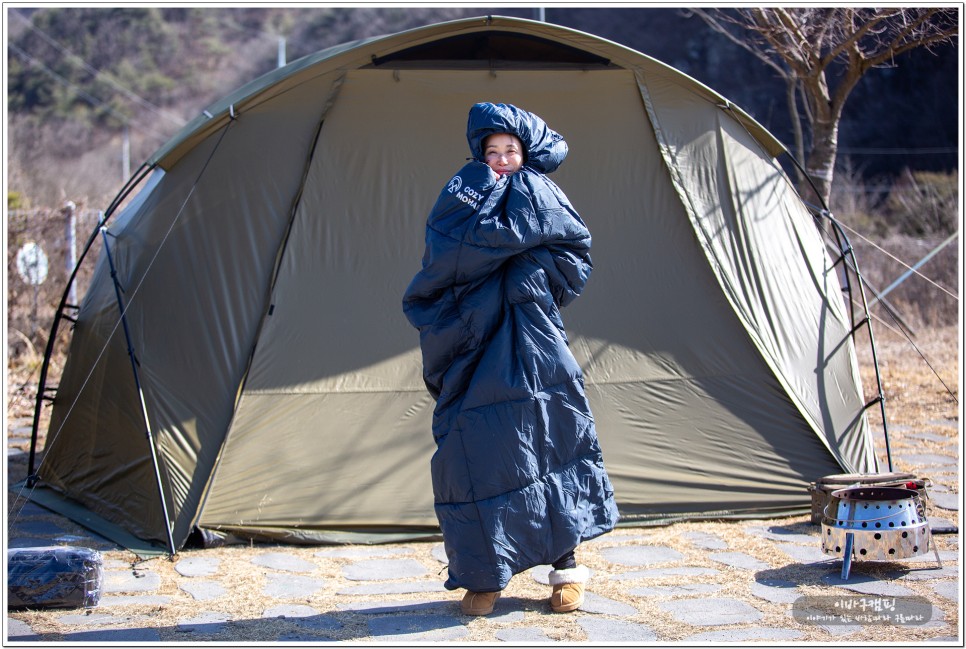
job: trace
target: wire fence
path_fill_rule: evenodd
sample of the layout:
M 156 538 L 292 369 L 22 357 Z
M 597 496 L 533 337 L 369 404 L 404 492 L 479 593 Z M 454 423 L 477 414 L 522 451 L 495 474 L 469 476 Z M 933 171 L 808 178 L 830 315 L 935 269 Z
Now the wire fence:
M 42 355 L 57 308 L 66 290 L 68 280 L 87 240 L 99 225 L 101 214 L 98 210 L 86 209 L 78 210 L 68 206 L 60 209 L 9 210 L 7 214 L 7 276 L 8 360 Z M 77 305 L 89 285 L 99 250 L 94 246 L 85 262 L 80 267 L 67 303 Z

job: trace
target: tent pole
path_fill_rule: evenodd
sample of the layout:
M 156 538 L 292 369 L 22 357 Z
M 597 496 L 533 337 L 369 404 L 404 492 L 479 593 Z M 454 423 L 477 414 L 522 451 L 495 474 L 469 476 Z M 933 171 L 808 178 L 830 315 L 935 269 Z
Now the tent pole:
M 44 400 L 53 400 L 46 394 L 48 390 L 46 383 L 51 358 L 61 319 L 69 319 L 63 312 L 69 306 L 67 302 L 82 263 L 96 240 L 99 229 L 113 213 L 124 198 L 153 170 L 153 166 L 142 165 L 114 199 L 100 220 L 97 227 L 92 230 L 68 280 L 54 317 L 40 371 L 31 436 L 31 442 L 28 461 L 27 486 L 33 486 L 38 479 L 35 470 L 36 447 L 38 442 L 40 417 Z M 80 305 L 69 305 L 79 311 Z
M 851 258 L 853 272 L 855 273 L 865 315 L 864 319 L 852 331 L 853 338 L 858 327 L 863 325 L 867 326 L 873 365 L 877 388 L 877 396 L 867 407 L 878 401 L 881 413 L 887 463 L 889 472 L 893 472 L 893 466 L 885 406 L 885 399 L 878 362 L 876 345 L 872 328 L 871 316 L 862 275 L 859 271 L 858 264 L 854 254 L 854 250 L 844 231 L 828 209 L 823 209 L 821 215 L 829 221 L 836 233 L 836 237 L 845 243 L 843 254 Z
M 877 397 L 863 408 L 867 408 L 873 403 L 878 402 L 882 420 L 883 437 L 885 442 L 887 463 L 889 472 L 893 472 L 893 467 L 889 437 L 884 395 L 875 340 L 873 332 L 870 307 L 865 291 L 865 282 L 858 265 L 852 245 L 841 226 L 833 216 L 829 207 L 825 203 L 810 176 L 794 156 L 788 155 L 789 159 L 798 169 L 811 187 L 821 203 L 821 207 L 811 205 L 802 199 L 803 203 L 814 211 L 816 215 L 825 218 L 832 226 L 842 259 L 850 258 L 852 263 L 851 269 L 855 275 L 859 294 L 861 298 L 864 315 L 863 321 L 857 324 L 851 305 L 850 312 L 853 328 L 850 334 L 854 341 L 858 326 L 867 325 L 873 368 L 877 386 Z M 851 284 L 848 278 L 848 268 L 844 272 L 848 286 L 850 306 L 853 302 L 852 298 Z M 873 457 L 878 469 L 878 458 Z
M 149 421 L 146 403 L 140 381 L 134 349 L 130 337 L 122 295 L 108 241 L 108 234 L 106 226 L 102 226 L 100 230 L 103 236 L 104 247 L 110 269 L 120 313 L 121 321 L 132 367 L 135 384 L 139 397 L 142 416 L 154 471 L 163 514 L 165 522 L 165 528 L 171 558 L 177 553 L 173 539 L 170 521 L 160 471 L 159 462 Z

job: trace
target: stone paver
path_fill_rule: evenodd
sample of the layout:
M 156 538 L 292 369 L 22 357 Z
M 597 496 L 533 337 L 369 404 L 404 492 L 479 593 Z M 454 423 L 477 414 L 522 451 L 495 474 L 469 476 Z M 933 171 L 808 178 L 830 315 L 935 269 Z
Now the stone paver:
M 947 577 L 952 578 L 958 577 L 959 573 L 958 567 L 945 564 L 940 568 L 937 564 L 931 565 L 933 566 L 912 568 L 903 573 L 896 575 L 896 578 L 906 581 L 919 581 L 936 580 Z
M 419 578 L 429 576 L 429 571 L 419 561 L 412 559 L 376 559 L 372 560 L 361 561 L 342 567 L 342 573 L 345 578 L 354 581 L 387 580 L 396 580 L 402 578 Z
M 122 622 L 123 618 L 118 617 L 108 613 L 103 613 L 91 612 L 90 614 L 84 613 L 71 613 L 62 615 L 58 617 L 58 622 L 69 625 L 78 625 L 95 626 L 113 624 Z
M 744 552 L 715 552 L 709 553 L 708 558 L 714 561 L 736 568 L 747 570 L 763 570 L 771 568 L 770 564 L 764 562 Z
M 596 613 L 623 617 L 635 615 L 639 613 L 638 609 L 631 605 L 589 592 L 585 592 L 585 603 L 581 606 L 581 610 L 590 613 Z
M 931 549 L 924 553 L 902 559 L 897 562 L 902 563 L 909 563 L 913 564 L 926 563 L 930 564 L 930 567 L 937 567 L 935 554 Z M 939 552 L 940 561 L 945 562 L 958 562 L 960 554 L 957 551 L 943 550 Z
M 262 615 L 263 618 L 282 618 L 291 621 L 301 627 L 306 629 L 322 631 L 330 631 L 342 628 L 342 623 L 332 616 L 320 614 L 318 610 L 310 606 L 304 605 L 280 605 L 265 610 Z
M 553 567 L 549 565 L 540 565 L 542 566 L 537 566 L 529 570 L 530 577 L 538 583 L 545 585 L 549 585 L 549 574 Z
M 930 516 L 928 520 L 931 531 L 935 534 L 953 534 L 958 532 L 958 525 L 950 520 L 943 518 L 934 516 Z
M 946 510 L 958 511 L 960 508 L 959 499 L 959 495 L 954 493 L 942 493 L 930 492 L 930 501 L 937 507 Z
M 802 533 L 788 528 L 777 526 L 766 527 L 762 526 L 748 526 L 744 528 L 746 532 L 770 540 L 786 543 L 813 544 L 819 546 L 821 541 L 819 528 L 817 526 L 814 533 Z
M 658 639 L 654 631 L 645 625 L 627 621 L 594 616 L 580 616 L 577 621 L 586 634 L 589 642 L 595 643 L 618 642 L 652 642 Z
M 668 547 L 652 545 L 648 546 L 624 546 L 604 548 L 599 551 L 604 559 L 612 563 L 628 566 L 645 566 L 662 563 L 676 562 L 681 560 L 685 557 L 678 551 Z
M 445 548 L 443 544 L 439 543 L 434 546 L 431 551 L 431 555 L 438 561 L 443 564 L 448 564 L 448 558 L 445 552 Z
M 726 541 L 715 534 L 704 532 L 685 532 L 681 536 L 687 539 L 696 547 L 709 550 L 722 550 L 727 549 L 728 545 Z
M 945 581 L 933 584 L 933 590 L 939 595 L 944 598 L 952 601 L 959 602 L 960 600 L 962 588 L 957 581 Z
M 98 608 L 109 609 L 116 606 L 164 605 L 171 602 L 171 596 L 146 594 L 144 595 L 102 596 L 98 602 Z
M 756 621 L 763 616 L 757 609 L 742 601 L 727 597 L 713 598 L 683 599 L 658 603 L 659 607 L 673 616 L 677 621 L 694 626 L 711 626 L 747 623 Z
M 789 629 L 761 628 L 742 628 L 700 633 L 684 638 L 683 642 L 702 643 L 739 643 L 773 641 L 780 642 L 799 640 L 805 635 L 801 632 Z
M 413 554 L 414 550 L 410 548 L 389 548 L 382 546 L 374 547 L 362 546 L 342 548 L 344 547 L 328 548 L 315 552 L 314 555 L 321 558 L 339 558 L 364 559 L 382 557 L 388 557 Z
M 180 574 L 187 577 L 196 577 L 211 576 L 217 572 L 219 565 L 218 559 L 213 557 L 187 557 L 180 560 L 174 566 L 175 570 Z
M 156 573 L 149 571 L 139 571 L 135 573 L 130 570 L 123 571 L 106 571 L 102 573 L 102 593 L 122 593 L 151 592 L 157 590 L 160 586 L 160 576 Z
M 690 577 L 703 576 L 713 576 L 720 573 L 720 571 L 710 568 L 686 566 L 684 567 L 660 568 L 638 571 L 630 571 L 610 576 L 610 580 L 623 581 L 627 581 L 643 579 L 656 579 L 669 577 L 692 576 Z
M 831 586 L 837 586 L 852 591 L 865 594 L 887 597 L 914 595 L 915 591 L 903 585 L 890 581 L 886 581 L 868 576 L 854 570 L 855 562 L 847 580 L 841 579 L 841 568 L 835 572 L 826 574 L 821 577 L 822 582 Z
M 716 592 L 724 588 L 722 584 L 687 584 L 676 586 L 652 586 L 628 589 L 628 593 L 635 596 L 652 597 L 664 597 L 708 594 Z
M 230 618 L 227 614 L 219 612 L 203 612 L 198 615 L 187 619 L 181 620 L 177 623 L 177 629 L 181 632 L 200 635 L 215 634 L 219 633 L 226 629 Z
M 909 432 L 904 437 L 934 442 L 945 442 L 949 439 L 947 436 L 934 433 L 924 432 Z
M 525 615 L 522 610 L 518 610 L 519 606 L 519 602 L 514 601 L 513 598 L 503 598 L 498 602 L 493 613 L 487 617 L 488 622 L 492 624 L 515 624 L 523 622 Z
M 380 643 L 403 642 L 409 643 L 416 642 L 448 642 L 460 639 L 468 635 L 468 629 L 452 616 L 440 615 L 400 615 L 376 617 L 368 621 L 368 630 L 373 640 Z
M 387 582 L 341 587 L 336 592 L 340 595 L 380 595 L 437 592 L 447 592 L 441 581 L 407 581 L 405 582 Z
M 750 587 L 752 594 L 760 598 L 771 602 L 785 604 L 790 604 L 797 600 L 802 594 L 795 583 L 790 581 L 778 579 L 764 579 L 754 582 Z
M 181 584 L 179 588 L 192 596 L 196 600 L 200 601 L 216 599 L 225 595 L 227 591 L 225 587 L 220 582 L 212 580 L 192 580 Z
M 502 642 L 515 643 L 530 643 L 534 642 L 541 643 L 550 642 L 551 640 L 542 629 L 535 627 L 517 627 L 497 630 L 495 634 L 496 638 Z
M 138 643 L 157 643 L 161 641 L 160 633 L 156 629 L 150 628 L 124 628 L 112 629 L 99 629 L 82 631 L 65 634 L 63 640 L 68 643 L 76 642 L 83 643 L 114 643 L 128 646 Z
M 397 601 L 375 601 L 339 603 L 337 609 L 345 611 L 352 611 L 362 614 L 373 615 L 395 613 L 403 613 L 436 609 L 448 609 L 458 610 L 458 602 L 446 600 L 401 600 Z
M 775 543 L 776 547 L 791 558 L 800 563 L 817 563 L 832 560 L 840 560 L 840 558 L 833 555 L 825 554 L 821 549 L 819 536 L 814 537 L 814 545 L 809 546 L 792 543 Z
M 7 639 L 11 641 L 28 641 L 32 642 L 41 640 L 41 636 L 35 633 L 29 624 L 18 619 L 13 618 L 8 615 L 6 619 L 6 628 Z
M 926 628 L 939 628 L 947 626 L 945 615 L 941 609 L 930 603 L 930 620 L 921 625 Z

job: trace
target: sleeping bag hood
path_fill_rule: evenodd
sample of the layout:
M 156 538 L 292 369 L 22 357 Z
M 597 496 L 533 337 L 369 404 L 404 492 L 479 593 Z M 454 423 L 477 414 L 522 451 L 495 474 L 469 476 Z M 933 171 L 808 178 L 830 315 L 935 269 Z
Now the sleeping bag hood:
M 567 144 L 561 135 L 550 129 L 542 119 L 535 115 L 511 105 L 504 104 L 478 103 L 471 108 L 468 122 L 467 137 L 471 153 L 477 161 L 484 162 L 483 143 L 488 136 L 499 133 L 507 133 L 517 136 L 525 148 L 524 164 L 542 173 L 552 173 L 562 164 L 568 152 Z
M 567 143 L 537 116 L 510 105 L 485 103 L 472 106 L 466 135 L 474 159 L 447 182 L 428 218 L 423 265 L 406 290 L 402 306 L 411 324 L 419 329 L 425 385 L 436 400 L 432 429 L 437 448 L 431 460 L 434 505 L 449 563 L 446 587 L 483 592 L 503 589 L 514 573 L 554 562 L 581 543 L 613 529 L 618 517 L 612 486 L 605 470 L 580 367 L 569 348 L 560 309 L 580 295 L 592 271 L 589 231 L 562 191 L 543 174 L 556 169 L 567 155 Z M 519 172 L 499 177 L 482 160 L 482 141 L 492 133 L 511 133 L 520 138 L 528 154 Z

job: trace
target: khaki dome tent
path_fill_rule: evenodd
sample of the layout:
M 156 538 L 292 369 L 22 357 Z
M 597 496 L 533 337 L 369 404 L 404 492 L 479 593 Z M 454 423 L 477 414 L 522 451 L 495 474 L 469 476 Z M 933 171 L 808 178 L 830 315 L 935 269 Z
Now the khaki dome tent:
M 430 478 L 432 400 L 423 386 L 417 332 L 405 321 L 400 298 L 422 259 L 425 219 L 441 187 L 467 157 L 465 127 L 468 108 L 478 101 L 507 102 L 537 113 L 568 139 L 571 155 L 554 175 L 592 230 L 595 269 L 583 297 L 564 312 L 573 350 L 583 369 L 602 447 L 624 523 L 801 513 L 809 508 L 808 482 L 827 474 L 876 470 L 847 310 L 836 271 L 812 217 L 774 158 L 785 150 L 755 121 L 712 90 L 654 59 L 600 38 L 554 25 L 518 19 L 481 18 L 444 23 L 325 50 L 267 74 L 213 105 L 150 159 L 132 184 L 138 192 L 90 239 L 100 251 L 91 287 L 81 303 L 32 495 L 125 544 L 180 549 L 194 531 L 206 540 L 262 539 L 298 543 L 394 541 L 436 535 Z M 122 292 L 112 283 L 113 264 Z

